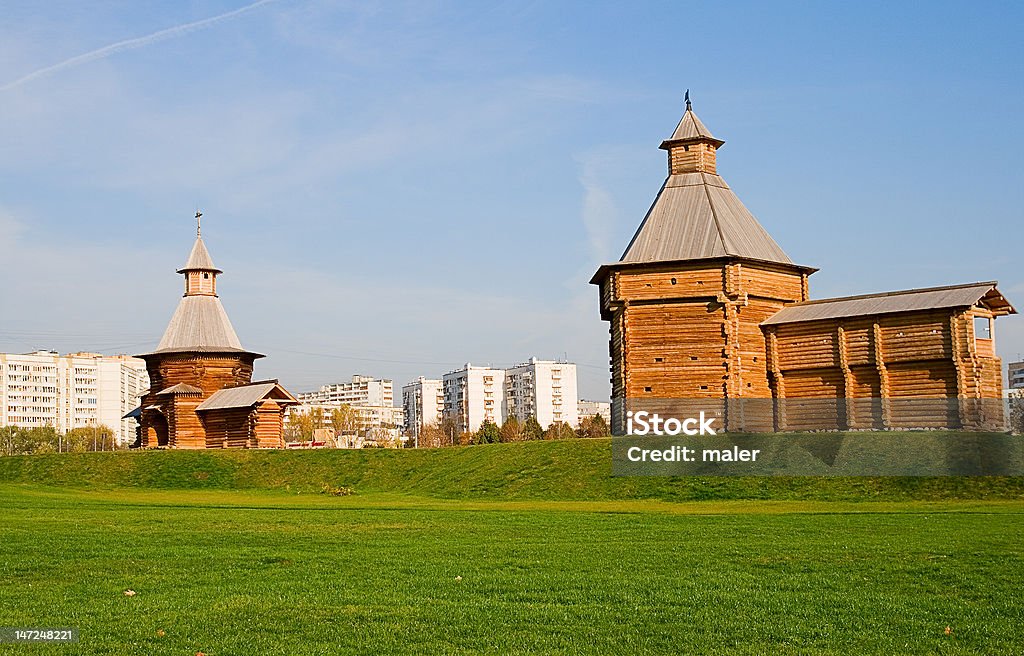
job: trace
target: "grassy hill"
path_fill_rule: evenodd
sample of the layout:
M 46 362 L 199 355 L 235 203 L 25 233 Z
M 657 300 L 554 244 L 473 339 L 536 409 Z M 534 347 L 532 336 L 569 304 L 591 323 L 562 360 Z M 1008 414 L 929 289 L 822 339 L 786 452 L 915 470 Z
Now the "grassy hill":
M 717 477 L 671 478 L 611 477 L 610 441 L 606 439 L 516 443 L 424 450 L 214 451 L 162 451 L 60 454 L 0 457 L 0 482 L 84 488 L 117 488 L 275 490 L 299 493 L 321 492 L 324 485 L 352 487 L 358 494 L 383 492 L 452 499 L 591 500 L 656 499 L 671 501 L 756 499 L 841 501 L 969 499 L 1024 499 L 1024 480 L 1017 478 L 736 478 Z

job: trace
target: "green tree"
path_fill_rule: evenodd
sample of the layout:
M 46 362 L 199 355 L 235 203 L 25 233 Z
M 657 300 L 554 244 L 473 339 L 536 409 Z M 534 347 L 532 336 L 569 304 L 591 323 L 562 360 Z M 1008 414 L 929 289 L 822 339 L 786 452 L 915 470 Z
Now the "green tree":
M 576 432 L 578 437 L 583 438 L 594 438 L 607 437 L 611 435 L 609 426 L 601 415 L 597 414 L 592 416 L 585 418 L 580 422 L 580 426 Z
M 553 422 L 543 434 L 543 439 L 548 440 L 559 440 L 575 438 L 577 433 L 567 424 L 562 422 Z
M 496 424 L 490 421 L 484 421 L 481 425 L 480 429 L 475 434 L 474 443 L 479 444 L 486 444 L 501 442 L 501 433 Z
M 531 415 L 526 421 L 523 428 L 523 440 L 539 440 L 544 438 L 544 431 L 535 417 Z

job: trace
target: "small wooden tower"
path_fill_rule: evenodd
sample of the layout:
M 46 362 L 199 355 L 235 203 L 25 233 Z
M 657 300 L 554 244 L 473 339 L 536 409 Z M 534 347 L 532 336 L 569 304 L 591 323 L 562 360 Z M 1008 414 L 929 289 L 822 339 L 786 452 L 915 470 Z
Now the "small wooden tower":
M 144 447 L 199 448 L 232 446 L 245 447 L 283 447 L 283 418 L 286 407 L 298 402 L 275 381 L 252 383 L 253 362 L 264 355 L 243 349 L 217 294 L 217 276 L 223 272 L 214 265 L 197 226 L 197 237 L 185 266 L 176 272 L 185 276 L 184 294 L 156 350 L 138 356 L 146 361 L 151 386 L 135 415 L 139 423 L 139 445 Z
M 612 396 L 616 410 L 612 427 L 618 435 L 624 432 L 625 400 L 771 398 L 764 335 L 759 325 L 789 303 L 808 300 L 808 276 L 817 269 L 795 265 L 717 173 L 717 152 L 725 142 L 713 136 L 694 113 L 687 93 L 686 110 L 673 134 L 659 146 L 668 153 L 668 177 L 619 262 L 601 266 L 590 282 L 600 287 L 601 318 L 610 322 L 610 345 Z

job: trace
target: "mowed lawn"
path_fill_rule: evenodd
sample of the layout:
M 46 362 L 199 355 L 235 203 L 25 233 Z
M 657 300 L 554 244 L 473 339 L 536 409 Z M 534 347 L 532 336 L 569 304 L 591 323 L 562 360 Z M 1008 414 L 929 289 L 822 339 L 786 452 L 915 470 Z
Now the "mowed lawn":
M 1024 503 L 1019 501 L 889 502 L 740 501 L 675 503 L 660 501 L 461 501 L 369 494 L 343 498 L 269 491 L 111 489 L 91 492 L 4 483 L 0 488 L 0 626 L 78 626 L 82 640 L 75 646 L 0 646 L 0 653 L 263 655 L 416 653 L 713 654 L 1009 654 L 1024 651 Z

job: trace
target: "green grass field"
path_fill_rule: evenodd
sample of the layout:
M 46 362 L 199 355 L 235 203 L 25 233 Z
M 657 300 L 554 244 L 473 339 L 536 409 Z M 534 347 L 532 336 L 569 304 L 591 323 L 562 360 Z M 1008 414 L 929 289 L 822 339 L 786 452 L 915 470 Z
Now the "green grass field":
M 78 626 L 82 637 L 78 645 L 0 645 L 0 654 L 272 654 L 483 653 L 932 654 L 1020 653 L 1024 644 L 1024 486 L 1015 479 L 780 479 L 680 480 L 610 478 L 607 441 L 500 445 L 418 452 L 182 453 L 81 454 L 0 458 L 0 626 Z M 357 494 L 339 498 L 318 493 L 323 484 L 352 486 Z

